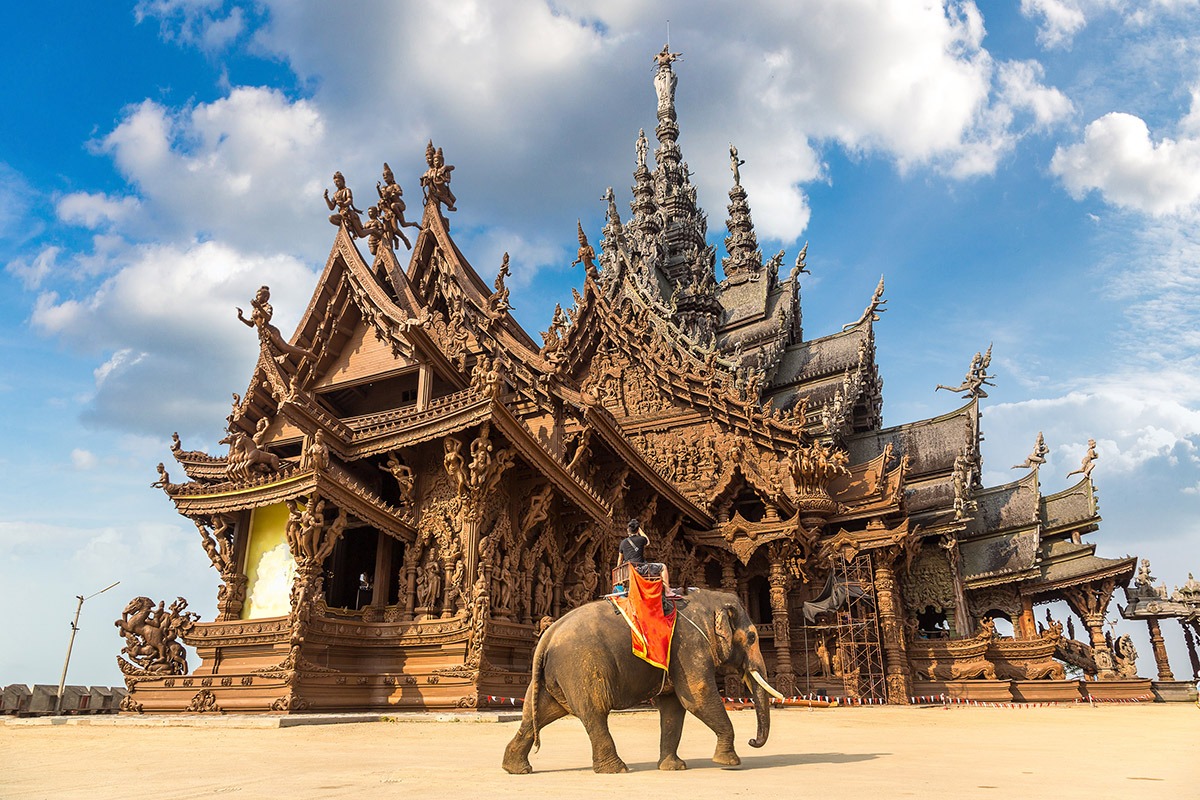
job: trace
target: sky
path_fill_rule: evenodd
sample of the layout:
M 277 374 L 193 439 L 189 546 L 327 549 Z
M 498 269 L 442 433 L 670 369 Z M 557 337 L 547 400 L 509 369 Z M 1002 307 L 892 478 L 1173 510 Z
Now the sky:
M 84 602 L 68 682 L 119 685 L 117 618 L 131 597 L 186 598 L 203 619 L 214 618 L 217 581 L 194 528 L 151 483 L 159 460 L 180 480 L 167 446 L 174 430 L 187 448 L 217 452 L 232 392 L 245 392 L 258 341 L 235 317 L 261 283 L 271 285 L 276 324 L 289 333 L 308 301 L 335 237 L 322 196 L 340 169 L 364 208 L 386 160 L 417 211 L 426 140 L 444 148 L 458 202 L 451 234 L 486 281 L 510 252 L 513 314 L 533 334 L 584 279 L 574 260 L 576 219 L 598 245 L 608 185 L 627 209 L 638 129 L 656 125 L 651 58 L 668 36 L 677 61 L 680 144 L 709 217 L 709 242 L 721 246 L 731 178 L 727 147 L 735 145 L 763 253 L 809 247 L 802 292 L 805 337 L 823 336 L 858 318 L 883 274 L 887 310 L 876 327 L 886 426 L 948 413 L 962 401 L 934 386 L 960 383 L 974 353 L 993 343 L 995 387 L 982 405 L 985 485 L 1014 481 L 1040 430 L 1052 452 L 1040 475 L 1044 494 L 1063 489 L 1093 437 L 1102 528 L 1090 537 L 1102 557 L 1145 556 L 1170 590 L 1200 570 L 1200 12 L 1198 0 L 978 0 L 792 0 L 741 3 L 606 0 L 317 3 L 150 0 L 130 3 L 15 4 L 0 33 L 10 75 L 0 86 L 0 430 L 0 609 L 9 631 L 0 654 L 0 684 L 57 682 L 78 600 L 120 580 L 120 586 Z M 1117 622 L 1137 642 L 1142 676 L 1155 675 L 1144 624 Z M 1163 625 L 1176 677 L 1190 673 L 1178 625 Z

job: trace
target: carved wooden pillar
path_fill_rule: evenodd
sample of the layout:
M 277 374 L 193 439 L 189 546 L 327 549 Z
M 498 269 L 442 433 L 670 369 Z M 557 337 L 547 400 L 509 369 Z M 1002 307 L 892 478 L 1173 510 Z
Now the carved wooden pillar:
M 1174 681 L 1174 677 L 1170 667 L 1167 653 L 1161 631 L 1160 625 L 1157 618 L 1152 617 L 1147 619 L 1150 640 L 1158 672 L 1158 681 Z
M 414 619 L 415 601 L 415 587 L 417 567 L 417 558 L 405 558 L 406 566 L 403 571 L 403 578 L 401 590 L 403 595 L 403 603 L 404 607 L 403 620 L 410 621 Z M 417 549 L 418 544 L 414 542 L 405 546 Z
M 419 411 L 427 408 L 431 400 L 433 377 L 433 372 L 427 364 L 423 363 L 419 366 L 417 397 L 416 409 Z
M 378 537 L 376 560 L 372 586 L 371 605 L 380 608 L 388 604 L 388 591 L 390 583 L 390 569 L 392 554 L 393 541 L 392 537 L 380 531 Z
M 732 558 L 722 564 L 721 590 L 736 594 L 738 590 L 738 583 L 735 571 L 734 563 Z
M 1031 596 L 1026 595 L 1022 595 L 1021 600 L 1022 606 L 1019 618 L 1018 637 L 1024 639 L 1031 639 L 1037 637 L 1037 629 L 1033 606 L 1033 600 Z
M 1094 658 L 1097 668 L 1097 677 L 1101 680 L 1111 680 L 1116 678 L 1113 658 L 1104 637 L 1103 626 L 1105 616 L 1116 582 L 1114 578 L 1107 578 L 1093 584 L 1063 589 L 1063 597 L 1080 618 L 1089 631 Z
M 902 606 L 893 565 L 897 552 L 893 547 L 877 552 L 874 562 L 874 579 L 884 652 L 888 702 L 892 704 L 908 704 L 910 695 L 910 678 L 901 611 Z
M 1180 623 L 1183 629 L 1185 641 L 1188 650 L 1190 663 L 1193 671 L 1192 678 L 1194 680 L 1200 678 L 1200 657 L 1197 652 L 1196 643 L 1193 633 L 1187 621 L 1180 619 Z
M 783 692 L 789 694 L 793 692 L 795 683 L 792 665 L 790 642 L 790 623 L 787 594 L 789 578 L 784 562 L 784 551 L 782 547 L 772 545 L 769 550 L 769 569 L 768 580 L 770 587 L 770 598 L 776 655 L 776 666 L 775 685 Z

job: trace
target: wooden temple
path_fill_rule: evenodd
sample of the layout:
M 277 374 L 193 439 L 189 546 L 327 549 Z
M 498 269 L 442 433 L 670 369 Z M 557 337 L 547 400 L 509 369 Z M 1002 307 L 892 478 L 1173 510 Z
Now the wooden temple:
M 453 241 L 448 216 L 456 204 L 442 152 L 429 144 L 421 221 L 406 222 L 400 189 L 386 164 L 377 202 L 362 219 L 340 173 L 327 200 L 336 229 L 330 255 L 296 331 L 287 339 L 273 325 L 266 286 L 239 317 L 260 336 L 261 354 L 227 421 L 228 454 L 215 456 L 172 445 L 187 480 L 174 484 L 161 466 L 159 485 L 194 526 L 221 580 L 215 621 L 139 597 L 123 619 L 126 711 L 318 711 L 482 708 L 523 696 L 538 632 L 551 620 L 603 595 L 627 520 L 637 517 L 651 536 L 648 555 L 667 564 L 674 584 L 735 591 L 759 625 L 774 684 L 787 694 L 817 693 L 899 703 L 939 691 L 983 699 L 1064 699 L 1110 682 L 1116 695 L 1144 685 L 1119 673 L 1101 627 L 1111 595 L 1133 577 L 1135 558 L 1102 559 L 1086 541 L 1100 521 L 1089 471 L 1068 491 L 1042 496 L 1036 450 L 1023 477 L 1005 486 L 981 486 L 980 413 L 990 356 L 977 355 L 962 386 L 963 405 L 940 417 L 884 428 L 875 343 L 883 281 L 858 320 L 831 334 L 806 339 L 799 301 L 805 249 L 781 275 L 785 253 L 763 259 L 734 148 L 722 270 L 679 147 L 671 52 L 658 55 L 656 145 L 651 164 L 646 134 L 638 136 L 630 215 L 623 219 L 611 192 L 598 256 L 578 229 L 583 288 L 536 341 L 510 315 L 507 255 L 493 281 L 483 279 Z M 1068 601 L 1087 629 L 1081 642 L 1036 619 L 1034 606 L 1058 600 Z M 406 266 L 396 256 L 406 227 L 416 232 Z M 1100 681 L 1067 680 L 1063 662 L 1076 665 Z M 189 671 L 179 641 L 196 648 L 200 663 Z M 1013 637 L 995 633 L 998 618 L 1012 621 Z

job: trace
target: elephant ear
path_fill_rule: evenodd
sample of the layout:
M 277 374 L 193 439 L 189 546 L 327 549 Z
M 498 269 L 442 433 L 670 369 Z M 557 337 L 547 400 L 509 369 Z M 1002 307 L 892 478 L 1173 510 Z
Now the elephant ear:
M 733 629 L 729 609 L 721 608 L 715 613 L 714 618 L 716 659 L 718 664 L 726 662 L 732 656 L 733 644 Z

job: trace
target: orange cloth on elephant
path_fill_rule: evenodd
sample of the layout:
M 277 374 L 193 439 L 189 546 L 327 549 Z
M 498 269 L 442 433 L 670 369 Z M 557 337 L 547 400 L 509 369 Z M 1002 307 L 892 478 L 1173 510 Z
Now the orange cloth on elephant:
M 662 602 L 664 587 L 660 579 L 647 579 L 639 575 L 635 567 L 629 571 L 629 590 L 627 596 L 611 598 L 631 627 L 632 635 L 632 650 L 635 655 L 654 666 L 666 670 L 669 662 L 670 648 L 676 614 L 674 610 L 664 615 Z

